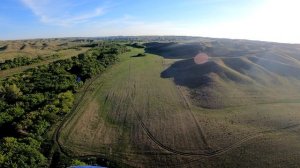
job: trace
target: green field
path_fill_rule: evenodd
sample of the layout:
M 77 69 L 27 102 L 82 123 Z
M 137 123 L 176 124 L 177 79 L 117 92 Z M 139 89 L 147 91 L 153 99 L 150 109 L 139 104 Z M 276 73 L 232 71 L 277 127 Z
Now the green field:
M 300 164 L 299 157 L 299 131 L 298 127 L 300 118 L 298 111 L 300 104 L 297 98 L 290 101 L 273 101 L 265 103 L 234 106 L 216 109 L 208 109 L 197 106 L 190 98 L 190 89 L 186 87 L 175 84 L 172 78 L 161 78 L 161 73 L 168 68 L 175 60 L 165 59 L 157 55 L 149 54 L 143 57 L 131 57 L 143 52 L 143 49 L 132 49 L 132 51 L 121 56 L 121 61 L 102 75 L 95 78 L 87 84 L 78 95 L 74 110 L 72 114 L 59 131 L 59 143 L 64 150 L 75 156 L 86 156 L 84 155 L 103 157 L 118 163 L 122 167 L 126 166 L 133 167 L 247 167 L 279 167 L 288 165 L 292 167 Z M 239 99 L 247 99 L 247 97 L 239 97 Z

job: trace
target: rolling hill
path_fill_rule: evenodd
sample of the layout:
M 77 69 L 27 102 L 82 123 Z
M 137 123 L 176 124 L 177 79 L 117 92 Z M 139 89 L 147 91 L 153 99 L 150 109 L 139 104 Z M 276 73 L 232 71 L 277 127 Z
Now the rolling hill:
M 300 147 L 298 142 L 299 136 L 300 116 L 298 112 L 300 107 L 299 54 L 299 45 L 237 40 L 203 38 L 185 42 L 181 41 L 177 42 L 157 42 L 143 43 L 147 48 L 131 48 L 132 51 L 120 56 L 121 61 L 100 77 L 95 78 L 80 92 L 73 112 L 57 132 L 57 142 L 63 151 L 80 158 L 86 158 L 93 157 L 108 160 L 117 167 L 255 167 L 287 167 L 297 167 L 300 163 L 298 159 Z M 146 52 L 145 56 L 137 57 L 141 53 Z
M 186 86 L 190 91 L 190 97 L 195 101 L 192 101 L 202 107 L 211 108 L 219 108 L 231 106 L 236 106 L 260 103 L 268 103 L 284 101 L 295 101 L 299 100 L 299 94 L 297 94 L 300 89 L 300 48 L 298 45 L 248 41 L 234 40 L 218 40 L 214 41 L 187 43 L 150 43 L 146 44 L 148 52 L 159 54 L 168 59 L 181 59 L 173 64 L 160 74 L 164 78 L 174 78 L 175 83 L 179 85 Z M 209 57 L 208 61 L 203 64 L 197 64 L 193 58 L 199 53 L 206 53 Z

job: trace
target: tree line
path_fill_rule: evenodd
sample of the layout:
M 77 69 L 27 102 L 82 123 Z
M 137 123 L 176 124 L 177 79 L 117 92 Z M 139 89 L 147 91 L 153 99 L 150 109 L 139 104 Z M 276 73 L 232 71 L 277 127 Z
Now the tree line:
M 4 70 L 28 65 L 41 62 L 42 61 L 52 58 L 59 58 L 59 55 L 57 54 L 52 54 L 54 55 L 43 57 L 39 56 L 35 58 L 30 58 L 26 56 L 23 56 L 11 59 L 12 60 L 6 60 L 2 63 L 0 63 L 0 70 Z
M 61 119 L 66 114 L 70 112 L 72 108 L 74 100 L 74 95 L 87 79 L 95 75 L 103 72 L 108 67 L 118 61 L 118 55 L 127 51 L 126 47 L 116 44 L 109 43 L 92 48 L 85 53 L 68 59 L 56 61 L 52 63 L 27 70 L 19 74 L 5 78 L 0 83 L 0 128 L 1 132 L 0 137 L 0 167 L 47 167 L 47 152 L 47 148 L 42 149 L 41 146 L 46 141 L 45 134 L 50 127 Z

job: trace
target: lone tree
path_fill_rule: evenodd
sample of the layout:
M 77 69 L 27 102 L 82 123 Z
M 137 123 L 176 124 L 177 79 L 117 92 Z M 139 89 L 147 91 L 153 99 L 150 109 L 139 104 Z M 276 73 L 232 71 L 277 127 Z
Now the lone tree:
M 131 57 L 143 57 L 147 55 L 144 53 L 140 53 L 134 56 Z

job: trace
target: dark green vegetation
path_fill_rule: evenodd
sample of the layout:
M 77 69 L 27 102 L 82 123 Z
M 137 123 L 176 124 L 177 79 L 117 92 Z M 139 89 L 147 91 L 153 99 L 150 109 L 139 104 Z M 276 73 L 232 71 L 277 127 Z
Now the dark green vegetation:
M 18 57 L 11 60 L 6 60 L 2 63 L 0 63 L 0 70 L 4 70 L 12 68 L 14 68 L 18 67 L 32 64 L 41 62 L 42 61 L 49 59 L 57 58 L 60 56 L 58 55 L 51 55 L 53 56 L 41 57 L 40 56 L 35 58 L 23 57 Z
M 142 49 L 146 47 L 142 44 L 140 43 L 134 43 L 127 45 L 135 48 L 141 48 Z
M 144 53 L 140 53 L 131 57 L 143 57 L 147 55 Z
M 0 49 L 0 51 L 6 50 L 7 46 L 5 45 L 6 46 L 1 46 Z
M 47 65 L 39 66 L 16 75 L 3 79 L 0 84 L 0 126 L 1 130 L 0 163 L 1 167 L 46 167 L 48 164 L 47 157 L 51 157 L 50 149 L 52 144 L 47 144 L 45 134 L 53 124 L 57 123 L 65 114 L 69 113 L 72 108 L 74 100 L 74 94 L 82 85 L 85 81 L 94 75 L 103 72 L 109 66 L 118 60 L 118 54 L 126 51 L 125 47 L 114 44 L 103 44 L 89 50 L 85 53 L 68 59 L 56 61 Z M 20 58 L 16 58 L 11 65 L 22 65 L 31 60 Z M 5 61 L 7 65 L 11 61 Z

